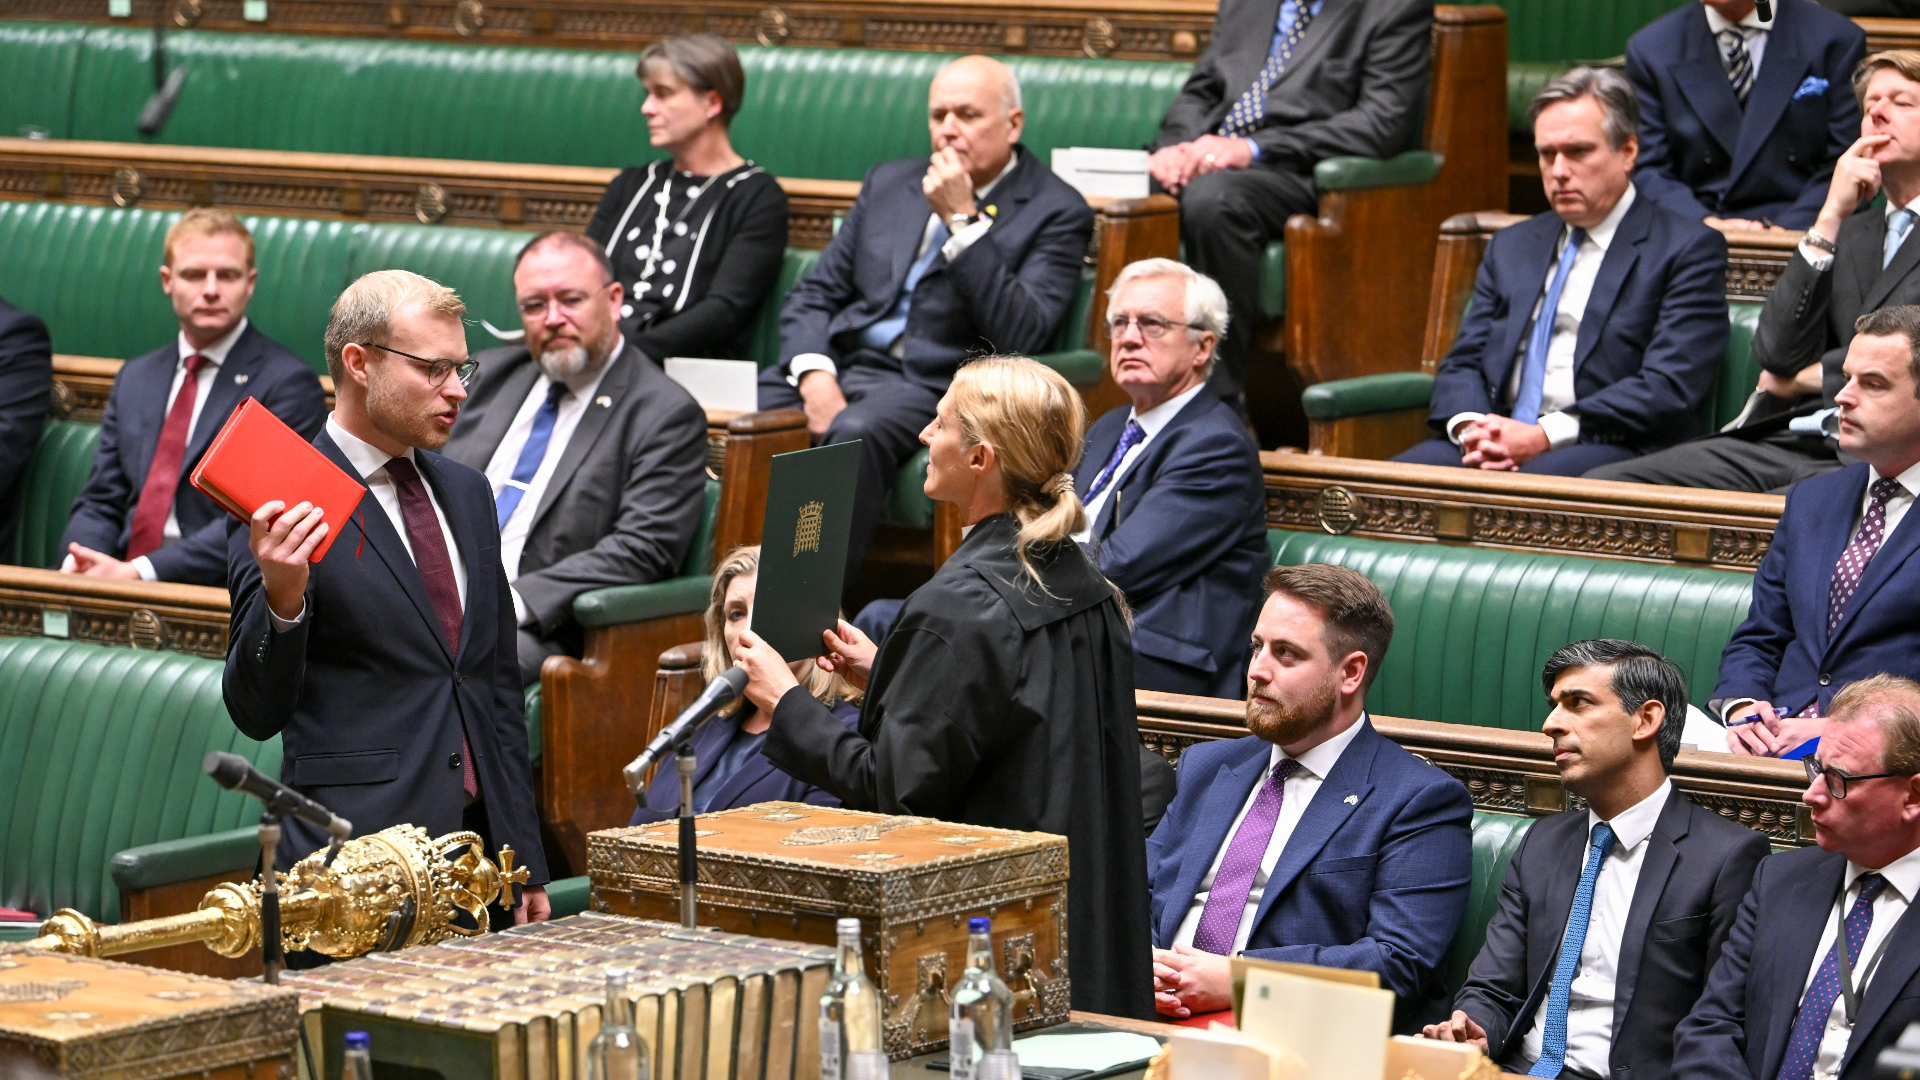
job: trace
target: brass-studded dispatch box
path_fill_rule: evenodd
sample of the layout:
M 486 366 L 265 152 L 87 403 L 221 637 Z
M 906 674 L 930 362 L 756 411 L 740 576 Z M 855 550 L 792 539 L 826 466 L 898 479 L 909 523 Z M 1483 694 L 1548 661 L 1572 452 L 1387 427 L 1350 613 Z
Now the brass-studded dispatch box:
M 968 917 L 991 916 L 995 959 L 1013 992 L 1016 1027 L 1026 1029 L 1067 1021 L 1070 1003 L 1066 948 L 1067 841 L 1061 836 L 995 829 L 795 803 L 769 803 L 699 816 L 698 922 L 741 933 L 831 945 L 837 917 L 859 917 L 868 972 L 887 999 L 886 1048 L 896 1060 L 946 1045 L 946 987 L 964 968 Z M 595 832 L 589 836 L 589 866 L 595 910 L 667 920 L 678 916 L 677 822 L 670 822 Z
M 0 952 L 0 1077 L 61 1078 L 65 1080 L 165 1080 L 212 1077 L 216 1080 L 293 1080 L 299 999 L 293 991 L 48 952 Z

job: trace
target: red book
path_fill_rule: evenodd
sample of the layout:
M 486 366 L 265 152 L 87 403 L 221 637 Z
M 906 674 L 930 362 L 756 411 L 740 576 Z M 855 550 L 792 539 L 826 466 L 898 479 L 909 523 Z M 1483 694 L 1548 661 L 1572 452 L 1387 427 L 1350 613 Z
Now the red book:
M 354 511 L 367 489 L 255 399 L 248 398 L 237 408 L 213 440 L 189 478 L 192 485 L 246 523 L 260 506 L 279 499 L 290 508 L 304 501 L 322 507 L 329 531 L 311 554 L 310 563 L 319 563 Z

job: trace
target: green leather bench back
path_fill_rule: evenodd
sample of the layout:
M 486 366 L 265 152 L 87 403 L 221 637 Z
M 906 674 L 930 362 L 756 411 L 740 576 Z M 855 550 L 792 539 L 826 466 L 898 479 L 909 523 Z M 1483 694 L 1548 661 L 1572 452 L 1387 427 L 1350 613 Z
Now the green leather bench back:
M 38 450 L 29 465 L 23 487 L 21 517 L 15 548 L 8 561 L 15 565 L 51 568 L 59 563 L 63 555 L 59 547 L 74 501 L 87 480 L 99 434 L 99 425 L 50 419 L 43 428 Z
M 1645 24 L 1690 0 L 1492 0 L 1508 13 L 1509 59 L 1515 61 L 1565 61 L 1602 60 L 1623 55 L 1627 39 Z
M 1627 638 L 1661 651 L 1684 671 L 1692 700 L 1703 703 L 1717 682 L 1720 654 L 1749 608 L 1752 576 L 1706 569 L 1428 543 L 1393 542 L 1270 529 L 1275 564 L 1333 563 L 1364 572 L 1384 592 L 1395 614 L 1396 636 L 1368 696 L 1367 707 L 1383 715 L 1520 730 L 1536 730 L 1547 711 L 1539 679 L 1545 661 L 1557 648 L 1576 640 L 1600 637 Z
M 114 853 L 130 847 L 235 829 L 257 820 L 260 808 L 254 800 L 219 788 L 201 772 L 202 757 L 213 749 L 241 754 L 267 775 L 278 775 L 282 753 L 278 739 L 259 744 L 243 736 L 229 720 L 221 696 L 222 662 L 188 655 L 30 637 L 0 638 L 0 813 L 0 906 L 31 910 L 43 916 L 69 906 L 97 919 L 118 921 L 119 897 L 107 868 Z
M 817 250 L 790 247 L 786 251 L 781 270 L 773 291 L 762 308 L 756 321 L 756 331 L 751 347 L 751 357 L 763 371 L 778 362 L 780 346 L 779 317 L 786 295 L 818 262 L 821 252 Z
M 620 167 L 660 156 L 648 143 L 634 53 L 178 30 L 165 39 L 169 65 L 190 71 L 178 104 L 158 141 L 173 144 Z M 926 87 L 950 55 L 865 49 L 793 49 L 744 46 L 739 49 L 747 77 L 745 101 L 732 129 L 738 150 L 780 176 L 858 180 L 880 160 L 927 154 Z M 0 132 L 12 136 L 30 125 L 58 138 L 140 141 L 135 118 L 152 89 L 149 28 L 0 22 L 0 71 L 8 72 L 9 92 L 0 96 Z M 1137 147 L 1147 142 L 1191 69 L 1189 64 L 1076 58 L 1006 57 L 1022 83 L 1028 145 L 1045 158 L 1059 146 Z
M 1523 816 L 1475 811 L 1473 815 L 1472 874 L 1468 904 L 1461 926 L 1452 943 L 1443 965 L 1443 976 L 1450 997 L 1466 980 L 1472 963 L 1483 945 L 1489 923 L 1498 910 L 1501 885 L 1509 865 L 1527 830 L 1535 819 Z
M 1715 431 L 1737 417 L 1756 388 L 1761 368 L 1752 353 L 1752 343 L 1763 304 L 1757 301 L 1729 301 L 1730 338 L 1727 350 L 1711 391 L 1702 408 L 1703 431 Z

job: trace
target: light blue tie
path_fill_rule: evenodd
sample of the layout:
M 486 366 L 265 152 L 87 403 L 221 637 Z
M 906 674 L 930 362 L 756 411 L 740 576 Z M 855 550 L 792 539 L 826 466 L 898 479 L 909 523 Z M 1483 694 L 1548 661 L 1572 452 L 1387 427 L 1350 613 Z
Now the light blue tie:
M 544 458 L 556 420 L 559 403 L 569 390 L 564 382 L 553 382 L 549 387 L 546 401 L 537 410 L 530 431 L 511 476 L 512 483 L 504 484 L 496 499 L 498 526 L 502 531 L 525 495 L 525 487 L 536 475 Z
M 1566 932 L 1550 987 L 1544 1019 L 1541 1055 L 1526 1075 L 1545 1078 L 1558 1077 L 1564 1069 L 1571 984 L 1577 972 L 1591 914 L 1595 885 L 1603 862 L 1616 838 L 1611 826 L 1602 821 L 1593 827 L 1588 858 L 1573 899 Z
M 1538 421 L 1543 396 L 1545 370 L 1559 303 L 1568 276 L 1586 235 L 1585 229 L 1573 228 L 1532 326 L 1519 383 L 1510 414 L 1514 421 L 1530 424 Z
M 945 222 L 938 222 L 926 250 L 910 267 L 897 300 L 889 313 L 860 332 L 861 342 L 878 352 L 887 352 L 905 331 L 913 293 L 934 262 L 944 244 L 951 234 Z
M 1911 210 L 1902 208 L 1894 211 L 1887 219 L 1887 231 L 1884 243 L 1882 265 L 1883 269 L 1890 265 L 1909 231 L 1916 214 Z

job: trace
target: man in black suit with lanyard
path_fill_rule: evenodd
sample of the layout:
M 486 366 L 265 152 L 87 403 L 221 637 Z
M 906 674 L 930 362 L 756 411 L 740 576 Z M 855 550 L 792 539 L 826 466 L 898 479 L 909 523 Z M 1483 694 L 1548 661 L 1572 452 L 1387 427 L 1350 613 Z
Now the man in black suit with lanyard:
M 339 403 L 313 445 L 369 488 L 349 521 L 329 522 L 311 505 L 268 502 L 228 538 L 232 628 L 224 686 L 226 704 L 238 728 L 256 740 L 283 735 L 283 781 L 353 822 L 361 835 L 402 823 L 437 836 L 466 829 L 485 837 L 490 854 L 507 845 L 531 874 L 514 919 L 545 918 L 547 873 L 534 806 L 512 598 L 501 562 L 493 494 L 483 474 L 428 450 L 445 446 L 472 375 L 461 318 L 465 308 L 451 290 L 404 270 L 368 273 L 347 288 L 335 304 L 324 344 Z M 278 855 L 281 868 L 325 844 L 326 836 L 308 824 L 289 818 Z M 309 566 L 309 555 L 329 531 L 341 534 L 319 563 Z

